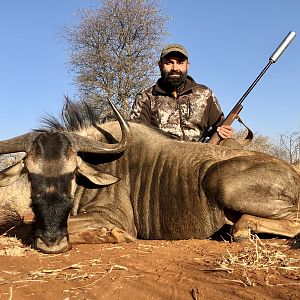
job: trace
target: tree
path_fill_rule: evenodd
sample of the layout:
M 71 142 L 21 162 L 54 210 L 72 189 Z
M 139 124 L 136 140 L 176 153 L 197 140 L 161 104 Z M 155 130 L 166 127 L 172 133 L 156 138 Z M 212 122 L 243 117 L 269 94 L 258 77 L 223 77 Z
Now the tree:
M 250 144 L 245 147 L 245 149 L 255 151 L 267 153 L 275 156 L 286 161 L 291 164 L 300 164 L 300 132 L 293 132 L 288 134 L 281 134 L 279 142 L 271 141 L 269 137 L 256 133 L 254 135 L 254 139 Z M 236 130 L 234 137 L 239 140 L 244 138 L 246 134 L 246 130 Z
M 133 100 L 136 93 L 153 83 L 159 52 L 162 46 L 163 37 L 167 35 L 165 26 L 169 18 L 165 16 L 159 6 L 159 0 L 103 0 L 101 7 L 94 9 L 85 9 L 78 12 L 78 23 L 75 27 L 69 26 L 64 28 L 63 37 L 68 44 L 70 69 L 75 75 L 75 82 L 78 87 L 81 99 L 85 99 L 94 106 L 99 107 L 103 111 L 107 111 L 107 98 L 115 103 L 125 116 L 127 116 Z
M 269 137 L 261 135 L 262 134 L 256 133 L 255 132 L 254 137 L 251 143 L 245 147 L 245 149 L 253 151 L 263 152 L 265 153 L 272 154 L 272 150 L 274 146 L 274 144 L 270 141 Z M 243 140 L 247 133 L 247 131 L 242 129 L 240 130 L 236 130 L 234 136 L 237 140 Z
M 300 160 L 300 132 L 291 132 L 293 133 L 286 134 L 282 134 L 280 137 L 280 144 L 281 148 L 285 150 L 286 155 L 286 159 L 289 163 L 294 164 L 298 164 Z

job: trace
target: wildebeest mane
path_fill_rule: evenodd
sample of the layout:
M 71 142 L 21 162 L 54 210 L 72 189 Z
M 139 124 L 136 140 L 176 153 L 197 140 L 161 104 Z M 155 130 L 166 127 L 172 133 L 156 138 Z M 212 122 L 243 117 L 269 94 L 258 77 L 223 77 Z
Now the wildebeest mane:
M 70 132 L 79 131 L 93 126 L 104 135 L 108 142 L 113 143 L 117 142 L 109 133 L 99 127 L 99 125 L 116 119 L 112 114 L 108 114 L 104 117 L 97 112 L 97 108 L 93 107 L 84 101 L 73 101 L 69 98 L 65 96 L 65 101 L 59 118 L 52 115 L 48 114 L 44 117 L 42 117 L 41 122 L 43 126 L 35 131 L 56 131 L 63 132 L 67 131 Z M 178 137 L 165 132 L 153 125 L 149 124 L 143 125 L 153 129 L 155 132 L 160 134 L 168 138 L 178 140 Z M 138 120 L 131 120 L 131 122 L 136 123 L 142 123 Z
M 61 132 L 66 131 L 72 132 L 74 131 L 78 131 L 91 126 L 95 126 L 95 124 L 104 123 L 96 112 L 89 104 L 84 101 L 73 101 L 69 98 L 65 96 L 65 101 L 59 118 L 49 114 L 41 118 L 42 127 L 36 130 L 39 131 L 57 131 Z

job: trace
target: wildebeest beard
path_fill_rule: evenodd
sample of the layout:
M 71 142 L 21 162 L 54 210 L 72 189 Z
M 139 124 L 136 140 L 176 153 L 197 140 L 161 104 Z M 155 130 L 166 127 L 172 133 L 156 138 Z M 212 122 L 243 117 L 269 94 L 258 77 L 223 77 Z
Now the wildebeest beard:
M 161 73 L 162 80 L 167 90 L 177 90 L 178 88 L 179 87 L 183 85 L 185 81 L 187 76 L 187 72 L 175 71 L 166 72 L 162 70 Z M 181 75 L 178 77 L 174 77 L 170 75 L 174 75 L 175 74 Z

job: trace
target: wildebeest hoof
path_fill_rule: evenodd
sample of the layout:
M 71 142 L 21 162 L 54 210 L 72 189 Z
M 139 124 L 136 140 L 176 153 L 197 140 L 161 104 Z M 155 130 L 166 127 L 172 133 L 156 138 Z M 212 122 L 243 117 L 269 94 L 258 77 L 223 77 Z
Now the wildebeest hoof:
M 117 227 L 114 227 L 111 232 L 111 236 L 114 238 L 116 243 L 125 242 L 130 242 L 135 241 L 135 238 L 134 238 L 129 234 L 125 231 Z
M 117 227 L 112 228 L 111 230 L 106 228 L 107 227 L 103 227 L 97 230 L 97 237 L 101 242 L 106 243 L 115 243 L 130 242 L 135 241 L 135 238 L 125 231 Z

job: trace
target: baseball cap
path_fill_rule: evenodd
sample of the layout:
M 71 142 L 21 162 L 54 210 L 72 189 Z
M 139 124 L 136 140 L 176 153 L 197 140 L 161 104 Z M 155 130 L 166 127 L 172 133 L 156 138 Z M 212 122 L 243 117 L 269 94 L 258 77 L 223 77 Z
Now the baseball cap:
M 182 45 L 178 44 L 171 44 L 167 46 L 162 50 L 160 58 L 162 59 L 164 57 L 168 54 L 172 52 L 178 52 L 182 54 L 187 58 L 188 58 L 188 54 L 187 51 Z

